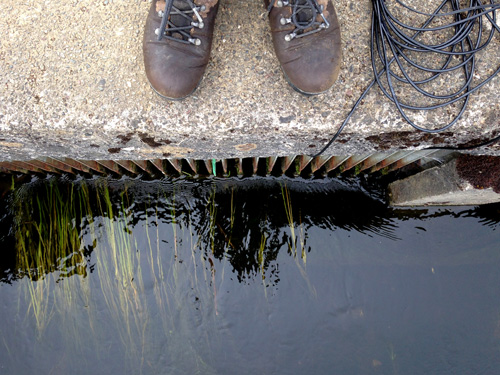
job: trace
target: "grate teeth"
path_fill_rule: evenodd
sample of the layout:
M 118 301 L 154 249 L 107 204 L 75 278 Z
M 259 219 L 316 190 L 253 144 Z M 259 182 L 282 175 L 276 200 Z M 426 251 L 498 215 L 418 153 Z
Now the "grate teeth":
M 89 166 L 83 165 L 82 162 L 67 158 L 64 158 L 60 159 L 53 159 L 63 164 L 68 166 L 73 169 L 77 171 L 80 171 L 86 173 L 92 174 L 92 170 Z
M 181 159 L 173 159 L 169 158 L 167 160 L 174 169 L 180 174 L 182 174 L 182 166 Z
M 244 176 L 243 175 L 243 159 L 237 159 L 237 163 L 236 165 L 237 171 L 237 175 L 240 177 Z
M 221 161 L 224 174 L 226 177 L 228 174 L 228 170 L 227 159 L 224 159 Z
M 148 161 L 160 172 L 164 175 L 166 175 L 166 173 L 164 169 L 162 160 L 158 159 L 152 159 Z
M 194 175 L 198 175 L 199 174 L 198 167 L 196 160 L 192 159 L 186 159 L 188 165 L 190 166 L 191 170 L 194 174 Z
M 259 157 L 227 159 L 218 160 L 214 159 L 203 160 L 170 158 L 164 159 L 136 160 L 77 160 L 66 158 L 57 158 L 45 157 L 33 160 L 19 161 L 6 161 L 0 162 L 0 172 L 6 173 L 41 174 L 77 174 L 81 173 L 105 175 L 110 173 L 114 175 L 143 175 L 151 177 L 164 176 L 177 176 L 183 174 L 198 176 L 209 175 L 239 176 L 263 174 L 305 176 L 312 174 L 321 175 L 332 173 L 341 173 L 352 170 L 356 173 L 362 172 L 373 173 L 382 170 L 390 172 L 416 162 L 428 160 L 436 160 L 451 157 L 452 151 L 421 150 L 417 151 L 400 151 L 389 153 L 376 153 L 360 155 L 328 156 L 322 156 L 314 158 L 306 155 L 292 155 L 280 157 L 276 156 L 264 158 Z
M 254 157 L 253 156 L 252 161 L 253 174 L 256 175 L 258 170 L 258 165 L 259 159 L 258 157 Z
M 388 168 L 388 172 L 397 170 L 410 164 L 414 162 L 418 161 L 431 155 L 435 154 L 440 151 L 432 150 L 419 150 L 421 151 L 416 151 L 405 156 L 389 166 Z
M 5 173 L 16 172 L 27 174 L 31 171 L 27 169 L 22 166 L 16 165 L 15 162 L 2 162 L 1 164 L 0 162 L 0 167 L 1 171 Z
M 349 156 L 333 156 L 324 164 L 326 173 L 330 173 L 338 168 L 346 161 L 351 157 Z
M 82 160 L 78 162 L 87 167 L 91 170 L 90 172 L 94 171 L 100 174 L 106 174 L 106 171 L 104 167 L 100 164 L 95 161 L 86 160 Z
M 359 165 L 370 157 L 370 153 L 365 155 L 354 155 L 348 158 L 344 163 L 342 171 L 347 171 Z
M 392 155 L 394 153 L 377 153 L 371 155 L 359 164 L 358 171 L 361 172 L 373 167 L 374 166 Z
M 266 170 L 267 174 L 271 174 L 272 171 L 275 165 L 278 158 L 278 157 L 274 156 L 276 157 L 271 157 L 267 158 L 267 166 Z
M 321 156 L 314 158 L 311 162 L 311 170 L 313 173 L 317 171 L 322 167 L 326 164 L 325 163 L 329 161 L 332 157 L 330 156 Z
M 301 174 L 311 162 L 313 158 L 309 156 L 303 155 L 302 155 L 298 157 L 299 163 L 299 170 Z
M 130 162 L 134 163 L 142 172 L 149 176 L 153 176 L 154 175 L 154 171 L 153 170 L 148 163 L 148 161 L 146 160 L 134 160 Z
M 13 166 L 18 168 L 23 169 L 29 172 L 42 173 L 42 171 L 38 168 L 32 164 L 28 162 L 20 161 L 14 161 L 12 162 Z
M 107 160 L 97 160 L 96 162 L 100 165 L 104 167 L 106 169 L 118 175 L 123 174 L 119 166 L 115 161 Z
M 376 172 L 393 164 L 404 158 L 405 156 L 409 156 L 416 151 L 397 151 L 388 157 L 378 163 L 373 167 L 371 168 L 371 172 Z
M 284 174 L 287 172 L 293 172 L 289 170 L 292 164 L 295 159 L 295 156 L 286 156 L 282 158 L 281 169 L 282 174 Z
M 206 168 L 209 174 L 209 175 L 213 175 L 213 162 L 215 165 L 215 160 L 209 159 L 204 161 L 205 165 Z
M 118 160 L 114 162 L 117 164 L 117 165 L 133 175 L 137 175 L 138 173 L 138 169 L 136 164 L 131 161 L 127 160 Z
M 46 158 L 42 158 L 39 160 L 45 163 L 52 168 L 61 172 L 63 172 L 73 174 L 74 172 L 73 168 L 55 159 L 53 159 L 49 157 L 44 157 Z

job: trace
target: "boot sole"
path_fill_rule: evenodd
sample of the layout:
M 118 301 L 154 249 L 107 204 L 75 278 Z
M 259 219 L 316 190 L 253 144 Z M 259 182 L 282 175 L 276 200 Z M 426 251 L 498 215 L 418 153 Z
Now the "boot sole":
M 302 90 L 293 84 L 283 69 L 282 68 L 282 72 L 288 84 L 297 92 L 305 96 L 309 97 L 323 94 L 330 90 L 332 86 L 325 90 L 320 92 L 309 92 Z
M 163 99 L 165 100 L 172 101 L 180 101 L 185 99 L 190 96 L 197 90 L 201 83 L 201 80 L 200 80 L 194 89 L 188 94 L 182 97 L 176 98 L 169 97 L 162 94 L 157 91 L 152 85 L 148 80 L 148 82 L 152 90 L 159 96 Z

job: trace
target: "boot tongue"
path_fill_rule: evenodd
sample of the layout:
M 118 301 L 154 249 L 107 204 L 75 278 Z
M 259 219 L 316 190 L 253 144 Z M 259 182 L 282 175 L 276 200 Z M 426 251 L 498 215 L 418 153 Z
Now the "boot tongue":
M 188 18 L 184 17 L 179 14 L 173 14 L 173 7 L 170 16 L 170 20 L 176 27 L 180 27 L 187 26 L 191 25 L 192 19 L 188 17 Z M 188 2 L 184 0 L 173 0 L 173 6 L 180 11 L 186 11 L 192 9 Z M 183 40 L 182 34 L 176 32 L 172 32 L 172 36 Z
M 184 0 L 174 0 L 173 2 L 173 6 L 180 10 L 190 10 L 191 8 L 188 1 Z
M 313 14 L 312 10 L 310 7 L 306 7 L 306 8 L 299 11 L 296 16 L 297 16 L 297 21 L 300 23 L 308 23 L 312 20 Z M 297 1 L 298 5 L 304 5 L 308 2 L 304 0 L 299 0 Z

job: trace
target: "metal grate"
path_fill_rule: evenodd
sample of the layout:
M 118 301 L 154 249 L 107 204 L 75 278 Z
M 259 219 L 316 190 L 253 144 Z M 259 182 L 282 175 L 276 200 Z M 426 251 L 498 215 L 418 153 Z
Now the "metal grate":
M 435 160 L 439 161 L 451 153 L 450 151 L 430 150 L 419 150 L 417 151 L 400 151 L 389 153 L 375 153 L 363 155 L 337 156 L 322 156 L 314 158 L 302 155 L 260 158 L 256 157 L 247 158 L 197 160 L 184 158 L 152 159 L 146 160 L 78 160 L 67 158 L 59 158 L 45 157 L 32 160 L 0 162 L 0 172 L 6 173 L 43 174 L 66 174 L 117 175 L 146 176 L 153 177 L 186 175 L 191 176 L 217 176 L 221 177 L 263 175 L 283 175 L 298 176 L 311 175 L 324 176 L 334 173 L 343 173 L 349 171 L 357 173 L 391 172 L 416 162 Z

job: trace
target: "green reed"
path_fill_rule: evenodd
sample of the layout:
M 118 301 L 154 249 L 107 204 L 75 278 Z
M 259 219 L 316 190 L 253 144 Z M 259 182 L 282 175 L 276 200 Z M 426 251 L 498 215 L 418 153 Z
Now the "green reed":
M 288 245 L 290 255 L 292 255 L 299 271 L 301 275 L 307 284 L 308 288 L 313 296 L 317 296 L 316 290 L 310 281 L 307 275 L 306 268 L 307 254 L 305 230 L 301 218 L 300 211 L 298 217 L 299 215 L 298 237 L 296 234 L 296 228 L 290 192 L 285 183 L 283 187 L 281 184 L 281 192 L 284 204 L 286 218 L 290 233 L 290 241 Z M 297 241 L 300 246 L 300 258 L 302 261 L 302 265 L 299 261 L 298 256 L 298 250 Z
M 63 192 L 52 179 L 45 187 L 40 194 L 32 195 L 27 194 L 21 198 L 15 200 L 15 208 L 19 214 L 15 229 L 16 247 L 16 262 L 20 277 L 25 277 L 30 281 L 24 283 L 29 297 L 28 306 L 28 312 L 33 314 L 39 334 L 44 331 L 54 314 L 55 305 L 52 303 L 54 295 L 51 285 L 55 281 L 60 283 L 59 293 L 64 300 L 65 307 L 74 302 L 73 294 L 64 280 L 73 275 L 86 275 L 86 264 L 82 251 L 82 245 L 79 233 L 75 201 L 76 196 L 73 184 Z

